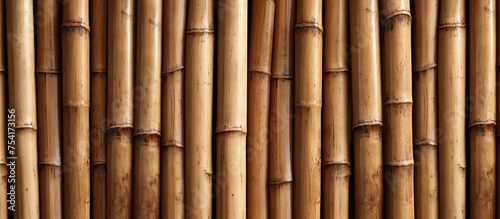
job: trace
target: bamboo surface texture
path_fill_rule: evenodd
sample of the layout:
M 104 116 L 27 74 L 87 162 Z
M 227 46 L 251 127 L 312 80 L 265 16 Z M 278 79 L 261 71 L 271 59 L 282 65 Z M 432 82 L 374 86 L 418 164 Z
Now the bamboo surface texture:
M 500 93 L 500 89 L 496 88 L 496 104 L 497 102 L 496 109 L 496 115 L 500 115 L 500 103 Z M 496 185 L 500 185 L 500 167 L 498 166 L 500 162 L 496 162 Z M 495 189 L 496 195 L 496 209 L 500 209 L 500 189 Z M 497 126 L 496 131 L 496 140 L 495 145 L 497 146 L 496 148 L 500 147 L 500 130 Z M 497 76 L 499 72 L 500 74 L 500 54 L 496 54 L 496 70 Z M 500 34 L 497 34 L 496 37 L 497 42 L 496 45 L 496 50 L 500 52 L 500 43 L 499 38 Z M 497 30 L 499 29 L 500 21 L 500 16 L 496 16 L 496 25 Z M 496 149 L 496 158 L 500 158 L 500 150 Z M 496 0 L 496 6 L 500 5 L 500 0 Z M 500 212 L 496 211 L 497 218 L 500 217 Z M 498 81 L 500 77 L 496 77 L 497 82 L 495 83 L 500 84 Z
M 413 72 L 415 73 L 414 94 L 414 148 L 415 170 L 415 218 L 420 219 L 439 219 L 438 179 L 438 168 L 437 95 L 437 41 L 438 19 L 438 0 L 414 1 L 413 16 L 413 31 L 414 35 L 413 40 Z
M 6 15 L 5 0 L 0 0 L 0 196 L 7 197 L 8 189 L 8 172 L 6 150 L 7 152 L 7 96 L 8 98 L 7 89 L 6 66 L 6 41 L 5 43 L 6 35 L 6 27 L 5 23 Z M 0 199 L 0 218 L 8 218 L 8 211 L 7 198 L 2 198 L 4 199 Z
M 14 212 L 16 218 L 22 219 L 35 218 L 39 218 L 39 204 L 37 142 L 37 118 L 35 68 L 35 50 L 34 25 L 33 12 L 34 8 L 33 1 L 28 0 L 6 1 L 7 21 L 7 33 L 9 33 L 9 38 L 7 43 L 8 63 L 8 68 L 11 69 L 8 77 L 9 91 L 9 108 L 15 109 L 15 114 L 16 120 L 15 124 L 16 142 L 16 171 L 17 171 L 15 188 L 16 196 L 16 205 L 23 207 Z
M 179 218 L 180 219 L 184 218 L 184 121 L 184 50 L 186 19 L 186 0 L 166 0 L 163 5 L 163 35 L 162 48 L 163 52 L 162 57 L 162 77 L 161 126 L 161 181 L 161 217 L 171 219 Z
M 350 9 L 350 24 L 353 28 L 350 29 L 351 36 L 352 52 L 351 56 L 352 60 L 352 92 L 353 114 L 353 131 L 354 163 L 359 165 L 354 165 L 354 191 L 355 207 L 354 212 L 355 218 L 382 218 L 383 214 L 383 201 L 382 134 L 382 97 L 380 56 L 378 12 L 378 5 L 377 1 L 370 2 L 366 1 L 357 1 L 351 0 L 349 5 Z
M 275 8 L 275 2 L 272 0 L 259 0 L 252 3 L 252 15 L 250 45 L 250 51 L 248 75 L 248 126 L 247 151 L 247 218 L 264 219 L 268 218 L 268 191 L 267 187 L 268 167 L 269 121 L 270 86 L 272 57 Z

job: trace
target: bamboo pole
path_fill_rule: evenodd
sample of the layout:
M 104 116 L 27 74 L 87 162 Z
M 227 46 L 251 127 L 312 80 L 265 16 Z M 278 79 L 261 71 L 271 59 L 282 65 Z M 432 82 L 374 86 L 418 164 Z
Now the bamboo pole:
M 218 22 L 218 57 L 217 94 L 216 149 L 217 156 L 216 173 L 217 177 L 216 194 L 216 218 L 222 219 L 231 218 L 246 218 L 246 176 L 246 144 L 247 122 L 247 22 L 248 5 L 246 0 L 220 0 L 218 7 L 219 11 Z
M 349 84 L 349 55 L 347 49 L 349 43 L 348 32 L 348 0 L 337 1 L 329 0 L 325 2 L 325 24 L 324 31 L 325 43 L 324 47 L 323 78 L 322 139 L 322 212 L 323 218 L 349 218 L 349 190 L 351 171 L 350 150 L 350 131 Z
M 36 42 L 36 54 L 37 106 L 37 114 L 39 126 L 38 133 L 39 152 L 40 200 L 40 218 L 62 218 L 62 185 L 61 144 L 61 107 L 60 103 L 61 97 L 61 49 L 60 26 L 61 26 L 60 7 L 59 3 L 55 0 L 36 0 L 36 12 L 37 18 L 35 22 L 37 27 Z
M 6 151 L 7 149 L 7 98 L 6 67 L 6 55 L 5 40 L 6 32 L 5 19 L 6 13 L 4 0 L 0 0 L 0 196 L 5 197 L 2 199 L 0 199 L 0 218 L 8 218 L 8 209 L 7 201 L 8 185 L 8 178 L 9 171 L 7 165 Z
M 351 39 L 352 49 L 351 53 L 352 61 L 352 79 L 353 115 L 354 165 L 355 211 L 354 209 L 355 218 L 382 218 L 383 210 L 383 201 L 382 138 L 382 102 L 379 34 L 378 11 L 378 1 L 359 1 L 351 0 L 349 5 L 350 9 Z
M 469 108 L 470 114 L 468 127 L 470 144 L 470 188 L 469 186 L 470 214 L 471 218 L 495 218 L 495 167 L 496 163 L 495 154 L 496 102 L 496 74 L 495 70 L 496 54 L 496 6 L 495 1 L 481 0 L 469 2 L 470 33 L 469 50 L 471 54 L 469 57 L 469 94 L 472 98 Z
M 8 77 L 9 83 L 9 108 L 15 109 L 15 131 L 16 135 L 15 142 L 15 154 L 9 156 L 18 156 L 15 161 L 17 174 L 15 183 L 17 211 L 14 212 L 16 218 L 39 218 L 39 200 L 37 154 L 37 133 L 35 69 L 35 62 L 33 10 L 33 1 L 29 0 L 20 0 L 16 1 L 7 1 L 6 5 L 7 17 L 7 36 L 8 68 L 11 69 Z
M 322 13 L 322 1 L 318 0 L 311 1 L 305 0 L 299 0 L 297 3 L 297 13 L 295 29 L 295 68 L 297 73 L 295 83 L 295 96 L 294 105 L 295 109 L 294 156 L 294 166 L 293 174 L 295 177 L 293 189 L 294 189 L 293 196 L 297 197 L 293 203 L 293 210 L 294 217 L 301 218 L 320 218 L 321 180 L 321 118 L 322 96 L 322 48 L 323 44 Z
M 163 52 L 162 59 L 162 109 L 161 122 L 162 126 L 161 147 L 161 217 L 170 219 L 179 218 L 184 218 L 184 115 L 184 50 L 186 19 L 186 0 L 167 0 L 163 6 L 164 15 L 163 18 L 163 39 L 162 48 Z
M 142 1 L 138 1 L 137 11 L 136 60 L 136 89 L 138 92 L 134 101 L 136 105 L 134 112 L 134 152 L 133 166 L 134 170 L 133 189 L 133 218 L 158 218 L 160 213 L 159 210 L 160 194 L 160 158 L 161 98 L 161 44 L 162 10 L 162 1 L 158 0 L 146 0 Z
M 414 2 L 413 25 L 414 23 L 413 54 L 413 70 L 415 74 L 414 92 L 415 96 L 414 105 L 414 146 L 415 170 L 415 217 L 419 219 L 435 219 L 439 218 L 438 179 L 438 175 L 437 106 L 437 50 L 438 0 L 423 0 Z
M 250 43 L 250 51 L 248 75 L 248 123 L 247 156 L 247 213 L 247 218 L 265 219 L 269 216 L 268 205 L 268 191 L 267 187 L 268 167 L 269 123 L 270 83 L 272 56 L 273 36 L 275 4 L 274 0 L 260 0 L 252 2 L 252 15 Z
M 185 208 L 186 212 L 186 218 L 212 218 L 212 178 L 213 173 L 212 150 L 213 84 L 214 58 L 214 27 L 213 0 L 195 0 L 188 3 L 188 15 L 186 31 L 186 51 L 185 104 L 185 138 L 186 146 L 185 150 L 186 168 L 185 196 L 186 200 Z
M 130 218 L 132 211 L 132 184 L 133 142 L 132 138 L 134 118 L 134 25 L 135 18 L 134 9 L 134 1 L 130 0 L 125 1 L 121 0 L 108 0 L 107 29 L 107 72 L 108 76 L 107 85 L 107 116 L 106 145 L 107 149 L 106 154 L 106 218 Z
M 496 77 L 497 81 L 496 82 L 497 87 L 496 92 L 496 115 L 500 115 L 500 89 L 498 89 L 500 82 L 498 81 L 500 77 Z M 500 185 L 500 167 L 498 166 L 500 162 L 496 162 L 496 185 Z M 496 209 L 499 209 L 500 209 L 500 188 L 499 188 L 495 190 L 496 194 Z M 500 128 L 496 127 L 496 140 L 495 144 L 497 149 L 500 145 Z M 496 55 L 496 70 L 497 76 L 499 72 L 500 73 L 500 53 Z M 500 51 L 500 34 L 496 34 L 497 40 L 496 47 L 496 51 Z M 496 21 L 497 27 L 496 25 L 497 30 L 499 29 L 500 21 L 500 16 L 496 16 Z M 496 157 L 498 161 L 500 158 L 500 150 L 496 149 Z M 497 210 L 496 214 L 496 218 L 500 218 L 500 212 Z M 500 0 L 497 0 L 496 3 L 497 6 L 500 5 Z

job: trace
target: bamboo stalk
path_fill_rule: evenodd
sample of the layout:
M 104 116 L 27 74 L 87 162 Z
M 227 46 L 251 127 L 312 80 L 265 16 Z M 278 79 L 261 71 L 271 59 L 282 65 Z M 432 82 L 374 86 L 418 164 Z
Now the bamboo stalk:
M 470 217 L 475 218 L 495 218 L 495 167 L 496 163 L 495 154 L 496 102 L 496 74 L 495 70 L 496 54 L 496 6 L 495 1 L 479 0 L 477 1 L 470 1 L 469 7 L 470 27 L 470 37 L 469 50 L 471 54 L 469 57 L 469 94 L 472 99 L 469 108 L 470 114 L 468 127 L 469 131 L 470 149 L 470 184 Z
M 413 70 L 415 74 L 414 92 L 415 96 L 414 105 L 414 145 L 415 169 L 415 217 L 419 219 L 435 219 L 439 218 L 438 179 L 438 175 L 437 106 L 437 50 L 438 0 L 426 0 L 424 1 L 415 1 L 413 17 L 414 31 L 413 45 L 414 49 L 413 58 Z
M 163 20 L 164 25 L 163 29 L 162 60 L 162 109 L 161 122 L 162 126 L 161 147 L 161 218 L 184 218 L 184 115 L 184 48 L 186 20 L 186 0 L 167 0 L 163 6 L 164 15 Z
M 323 218 L 349 218 L 349 188 L 351 172 L 350 151 L 350 133 L 349 84 L 349 55 L 347 49 L 349 43 L 348 32 L 348 0 L 335 1 L 330 0 L 325 2 L 325 30 L 324 36 L 326 40 L 324 46 L 323 79 L 322 146 L 322 212 Z
M 33 1 L 27 0 L 20 0 L 18 1 L 7 1 L 6 5 L 7 17 L 7 36 L 8 68 L 11 69 L 8 77 L 9 83 L 9 108 L 15 109 L 15 131 L 16 135 L 15 142 L 16 152 L 13 156 L 18 156 L 15 161 L 17 174 L 15 183 L 16 197 L 16 205 L 23 207 L 14 212 L 16 218 L 39 218 L 39 200 L 37 154 L 37 133 L 35 69 L 35 62 L 33 10 Z
M 217 179 L 216 194 L 216 218 L 222 219 L 229 218 L 246 218 L 246 176 L 246 144 L 247 122 L 247 45 L 248 38 L 247 33 L 247 20 L 248 6 L 246 0 L 220 0 L 218 7 L 219 11 L 218 22 L 218 52 L 217 99 L 216 144 L 217 161 L 216 168 Z
M 500 88 L 499 90 L 497 86 L 496 92 L 496 115 L 500 115 Z M 498 166 L 500 162 L 496 162 L 496 185 L 500 185 L 500 167 Z M 496 194 L 496 209 L 500 209 L 500 188 L 495 190 Z M 496 127 L 496 140 L 495 144 L 498 148 L 500 145 L 500 128 Z M 497 76 L 499 72 L 500 74 L 500 54 L 496 54 L 496 70 Z M 496 51 L 500 51 L 500 38 L 500 34 L 496 34 L 497 40 L 496 47 Z M 500 21 L 500 16 L 496 16 L 496 21 L 497 27 L 496 25 L 497 30 L 499 29 Z M 496 156 L 497 160 L 500 159 L 500 150 L 496 149 Z M 496 77 L 497 81 L 496 82 L 496 86 L 500 85 L 500 82 L 498 81 L 500 77 Z M 500 218 L 500 212 L 497 211 L 496 218 Z M 497 6 L 500 5 L 500 0 L 497 0 L 496 3 Z
M 160 144 L 161 112 L 161 44 L 162 10 L 162 1 L 158 0 L 146 0 L 142 1 L 138 1 L 137 16 L 136 55 L 136 88 L 138 92 L 134 101 L 136 105 L 134 112 L 134 152 L 133 166 L 134 170 L 133 189 L 133 218 L 158 218 L 160 213 L 159 210 L 160 194 Z
M 293 196 L 298 198 L 293 201 L 294 217 L 301 218 L 320 218 L 321 180 L 321 118 L 322 96 L 322 48 L 323 44 L 322 27 L 322 1 L 318 0 L 311 1 L 305 0 L 301 0 L 297 2 L 297 13 L 295 29 L 295 47 L 296 51 L 295 60 L 296 77 L 295 84 L 295 96 L 294 105 L 295 109 L 294 156 L 294 168 L 293 173 L 295 177 L 293 189 L 294 189 Z
M 135 17 L 134 10 L 134 1 L 111 0 L 108 2 L 107 19 L 108 23 L 107 42 L 107 72 L 108 76 L 107 85 L 107 107 L 106 160 L 106 218 L 130 218 L 132 211 L 132 185 L 133 141 L 132 137 L 134 118 L 134 24 Z
M 185 104 L 185 138 L 186 146 L 185 150 L 186 180 L 185 184 L 186 200 L 185 208 L 186 212 L 186 218 L 212 218 L 212 177 L 213 173 L 212 150 L 213 83 L 214 59 L 214 27 L 213 0 L 198 0 L 196 1 L 190 1 L 188 5 L 188 15 L 186 31 L 186 59 L 185 96 L 186 100 Z
M 382 135 L 382 101 L 379 35 L 378 12 L 378 1 L 350 1 L 350 9 L 351 39 L 352 49 L 351 53 L 352 61 L 352 79 L 353 115 L 354 164 L 355 211 L 354 209 L 355 218 L 382 218 L 383 208 Z
M 61 24 L 60 9 L 59 3 L 55 0 L 36 0 L 36 12 L 37 18 L 35 22 L 38 30 L 36 37 L 36 74 L 37 86 L 37 114 L 39 126 L 38 135 L 39 151 L 40 199 L 41 200 L 40 213 L 40 218 L 62 218 L 62 187 L 61 142 L 61 112 L 60 107 L 61 93 L 61 47 L 60 28 Z
M 8 185 L 8 179 L 9 171 L 7 165 L 6 151 L 7 149 L 7 101 L 8 93 L 7 95 L 6 72 L 6 55 L 5 40 L 6 32 L 5 19 L 6 13 L 5 2 L 4 0 L 0 0 L 0 196 L 5 197 L 2 199 L 0 199 L 0 218 L 8 218 L 8 208 L 7 201 Z
M 268 208 L 268 192 L 267 187 L 268 167 L 269 123 L 270 83 L 272 56 L 273 36 L 275 4 L 274 0 L 261 0 L 252 2 L 252 15 L 250 45 L 250 51 L 248 75 L 248 120 L 247 159 L 247 211 L 248 213 L 247 218 L 253 218 L 264 219 L 268 218 L 269 213 Z

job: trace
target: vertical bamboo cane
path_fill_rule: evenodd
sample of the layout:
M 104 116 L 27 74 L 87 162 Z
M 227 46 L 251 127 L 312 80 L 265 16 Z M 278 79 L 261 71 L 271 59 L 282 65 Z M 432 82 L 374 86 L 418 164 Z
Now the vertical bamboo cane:
M 382 108 L 381 77 L 379 35 L 378 10 L 378 1 L 361 1 L 351 0 L 349 5 L 350 9 L 350 14 L 352 54 L 352 80 L 353 114 L 354 155 L 355 203 L 355 218 L 382 218 L 383 210 L 383 202 L 382 147 Z
M 470 37 L 469 50 L 471 54 L 469 57 L 469 86 L 470 90 L 469 94 L 472 99 L 470 107 L 469 128 L 471 174 L 470 175 L 470 218 L 494 218 L 495 214 L 495 167 L 496 163 L 495 154 L 496 100 L 496 74 L 495 70 L 496 54 L 496 6 L 495 1 L 483 0 L 470 1 L 469 7 L 470 27 Z
M 217 159 L 216 172 L 217 176 L 216 197 L 216 218 L 222 219 L 231 218 L 246 218 L 246 144 L 247 122 L 247 22 L 248 5 L 246 0 L 219 0 L 218 33 L 218 47 L 217 116 L 216 131 Z
M 212 130 L 213 82 L 214 60 L 214 25 L 213 0 L 197 0 L 189 2 L 186 36 L 186 87 L 185 91 L 186 103 L 185 107 L 186 131 L 185 137 L 186 145 L 186 197 L 186 218 L 212 218 L 212 177 L 213 173 L 212 156 Z
M 301 218 L 320 218 L 321 180 L 321 117 L 322 95 L 322 47 L 323 41 L 322 30 L 322 0 L 316 0 L 311 1 L 305 0 L 299 0 L 297 3 L 297 13 L 295 31 L 295 46 L 296 50 L 295 61 L 296 76 L 295 85 L 295 98 L 294 103 L 296 116 L 294 124 L 295 125 L 294 140 L 294 166 L 293 174 L 295 177 L 293 197 L 298 197 L 293 201 L 294 217 Z
M 61 50 L 60 25 L 61 27 L 60 6 L 56 0 L 36 0 L 36 12 L 37 18 L 35 22 L 38 29 L 36 37 L 36 66 L 37 94 L 37 114 L 39 126 L 38 135 L 39 151 L 40 201 L 40 218 L 62 218 L 62 173 L 60 147 L 61 149 L 61 112 L 60 108 L 61 82 L 60 76 L 61 70 Z
M 0 199 L 0 218 L 7 218 L 8 216 L 7 196 L 8 186 L 7 182 L 8 172 L 6 155 L 7 145 L 7 123 L 7 114 L 6 116 L 7 108 L 7 95 L 6 72 L 6 59 L 5 38 L 6 34 L 5 17 L 6 13 L 4 0 L 0 0 L 0 196 L 5 197 L 2 199 Z
M 415 178 L 415 217 L 419 219 L 439 219 L 438 178 L 437 115 L 437 46 L 438 0 L 423 0 L 414 2 L 414 11 L 413 21 L 414 25 L 413 52 L 413 70 L 415 74 L 414 95 L 415 93 L 414 108 L 414 136 Z
M 16 1 L 7 1 L 6 8 L 7 13 L 8 67 L 11 70 L 8 77 L 9 83 L 9 107 L 15 110 L 16 123 L 15 121 L 16 136 L 15 140 L 16 152 L 13 156 L 18 156 L 15 161 L 17 174 L 15 183 L 16 195 L 16 206 L 20 206 L 15 213 L 15 218 L 39 218 L 39 200 L 37 154 L 37 118 L 35 74 L 35 62 L 33 10 L 33 1 L 29 0 L 20 0 Z
M 466 213 L 465 160 L 465 136 L 466 132 L 465 121 L 465 65 L 466 40 L 465 11 L 465 1 L 461 0 L 442 0 L 440 4 L 438 66 L 438 81 L 439 119 L 438 124 L 441 131 L 439 142 L 439 182 L 440 218 L 465 218 Z
M 138 92 L 134 101 L 136 105 L 134 113 L 134 153 L 135 155 L 133 163 L 134 168 L 133 191 L 133 218 L 159 218 L 160 186 L 160 152 L 161 104 L 161 45 L 162 11 L 162 1 L 158 0 L 144 0 L 138 2 L 137 27 L 136 46 L 137 50 L 136 57 L 136 88 Z
M 167 0 L 163 6 L 164 15 L 163 20 L 164 25 L 163 29 L 162 58 L 162 116 L 161 154 L 161 217 L 171 219 L 180 218 L 184 218 L 184 115 L 184 50 L 186 15 L 186 0 Z
M 293 103 L 294 67 L 294 36 L 295 14 L 295 0 L 276 0 L 276 7 L 273 46 L 273 52 L 270 106 L 269 125 L 269 134 L 270 138 L 268 155 L 269 159 L 269 213 L 269 218 L 292 218 L 292 155 L 293 133 Z
M 106 158 L 106 218 L 130 218 L 132 211 L 132 178 L 133 146 L 132 136 L 134 119 L 133 111 L 134 107 L 134 24 L 135 17 L 134 12 L 134 0 L 129 0 L 125 1 L 121 0 L 109 0 L 108 7 L 107 57 L 107 66 L 108 70 L 107 85 L 107 109 Z
M 247 206 L 248 218 L 264 219 L 268 218 L 268 192 L 267 187 L 268 165 L 269 112 L 270 90 L 270 83 L 272 56 L 274 17 L 275 4 L 274 0 L 259 0 L 252 3 L 252 15 L 250 45 L 250 54 L 248 74 L 248 123 L 247 156 L 247 195 Z
M 348 61 L 349 57 L 347 46 L 349 42 L 348 33 L 348 0 L 343 0 L 337 1 L 329 0 L 325 2 L 325 36 L 323 71 L 323 81 L 322 144 L 322 212 L 323 218 L 349 218 L 349 185 L 351 173 L 350 150 L 350 129 L 349 94 L 349 66 Z
M 496 70 L 497 76 L 500 72 L 500 53 L 497 52 L 500 51 L 500 34 L 497 34 L 496 37 L 497 41 L 496 46 L 497 55 L 496 56 Z M 500 85 L 500 81 L 498 81 L 500 77 L 496 77 L 496 111 L 496 115 L 500 115 L 500 89 L 497 87 Z M 495 143 L 497 147 L 496 152 L 496 159 L 499 160 L 500 158 L 500 151 L 498 148 L 500 145 L 500 128 L 496 127 L 496 141 Z M 500 165 L 499 167 L 500 162 L 496 162 L 496 185 L 500 185 Z M 496 209 L 500 209 L 500 188 L 496 188 Z M 500 16 L 496 16 L 496 26 L 497 30 L 499 29 L 500 21 Z M 496 214 L 496 218 L 500 218 L 500 211 L 497 210 Z M 496 0 L 496 6 L 500 5 L 500 0 Z

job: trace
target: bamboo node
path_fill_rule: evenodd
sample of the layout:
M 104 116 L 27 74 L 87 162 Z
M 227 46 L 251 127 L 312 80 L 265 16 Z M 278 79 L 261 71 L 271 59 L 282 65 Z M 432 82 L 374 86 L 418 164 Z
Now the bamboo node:
M 344 73 L 348 73 L 349 71 L 349 69 L 347 68 L 327 68 L 323 70 L 324 75 L 325 74 L 329 74 Z
M 313 28 L 318 29 L 322 34 L 323 32 L 323 27 L 319 24 L 316 22 L 301 22 L 303 23 L 298 23 L 295 25 L 295 29 L 304 29 Z
M 70 22 L 64 22 L 61 26 L 61 28 L 77 28 L 81 27 L 85 29 L 88 32 L 90 32 L 90 27 L 83 22 L 74 22 L 68 21 Z
M 228 132 L 241 132 L 246 134 L 246 132 L 240 127 L 231 127 L 233 128 L 228 128 L 216 130 L 215 133 L 218 134 Z
M 368 122 L 361 121 L 356 124 L 355 123 L 352 127 L 352 131 L 353 130 L 359 127 L 368 126 L 383 126 L 383 125 L 382 121 L 374 120 L 376 121 L 366 121 Z
M 91 73 L 94 74 L 106 73 L 107 72 L 106 69 L 91 69 Z
M 444 23 L 446 24 L 441 24 L 437 27 L 440 29 L 444 29 L 461 28 L 465 28 L 466 26 L 466 24 L 464 23 Z
M 91 161 L 91 166 L 99 166 L 106 165 L 106 161 Z
M 159 146 L 164 147 L 169 147 L 184 148 L 184 144 L 180 143 L 182 142 L 175 141 L 171 141 L 169 142 L 163 143 Z
M 41 166 L 47 166 L 51 167 L 49 166 L 56 167 L 62 167 L 62 166 L 61 162 L 38 162 L 38 165 Z
M 90 107 L 90 103 L 86 101 L 72 101 L 66 100 L 68 101 L 63 101 L 62 105 L 65 106 L 69 107 L 82 108 L 88 108 Z
M 411 19 L 412 17 L 410 11 L 406 10 L 398 10 L 400 11 L 396 11 L 389 14 L 385 17 L 381 23 L 381 24 L 383 27 L 385 23 L 391 19 L 395 17 L 400 15 L 407 16 Z
M 438 146 L 438 143 L 434 140 L 427 139 L 425 140 L 419 141 L 414 143 L 415 146 Z
M 185 68 L 182 64 L 181 66 L 175 67 L 171 69 L 165 70 L 167 71 L 162 72 L 162 76 L 165 75 L 176 72 L 180 70 L 183 70 Z
M 425 72 L 431 69 L 436 68 L 437 68 L 437 64 L 436 63 L 432 63 L 432 64 L 425 66 L 421 68 L 417 68 L 413 70 L 414 73 Z
M 412 105 L 413 103 L 414 102 L 410 99 L 404 99 L 402 100 L 389 100 L 384 102 L 384 106 L 389 105 L 399 105 L 408 104 Z
M 496 121 L 494 120 L 490 120 L 486 121 L 475 121 L 468 125 L 468 127 L 469 129 L 474 127 L 475 126 L 487 126 L 489 125 L 496 126 Z
M 190 29 L 192 30 L 187 30 L 186 33 L 187 35 L 204 34 L 214 34 L 214 30 L 212 29 Z
M 350 167 L 351 165 L 349 161 L 325 161 L 327 162 L 322 162 L 322 166 L 333 166 L 337 165 L 342 166 L 340 165 L 345 165 Z
M 161 136 L 160 131 L 154 130 L 150 130 L 152 131 L 139 131 L 133 134 L 133 138 L 134 137 L 142 135 L 156 135 Z
M 322 107 L 322 103 L 320 101 L 319 103 L 316 101 L 310 102 L 298 101 L 300 102 L 295 102 L 294 106 L 296 107 L 307 108 L 320 108 Z
M 105 132 L 107 133 L 110 132 L 115 129 L 126 128 L 133 128 L 133 125 L 131 124 L 110 124 L 112 125 L 108 125 L 108 127 L 107 127 Z
M 294 75 L 271 75 L 271 78 L 274 79 L 281 79 L 292 80 L 294 79 Z
M 31 123 L 29 124 L 16 124 L 14 128 L 15 130 L 20 129 L 30 129 L 37 130 L 36 127 L 34 127 Z
M 284 184 L 289 184 L 293 182 L 292 180 L 285 180 L 281 181 L 268 181 L 268 183 L 267 184 L 271 186 L 278 186 Z
M 411 160 L 398 161 L 392 162 L 386 162 L 385 165 L 386 167 L 390 168 L 405 167 L 410 166 L 414 166 L 414 162 L 412 158 Z
M 36 68 L 35 73 L 46 74 L 60 74 L 61 72 L 60 70 L 56 70 L 42 69 L 37 69 Z
M 271 76 L 271 73 L 264 70 L 253 69 L 249 69 L 248 71 L 249 73 L 253 73 L 267 75 Z

